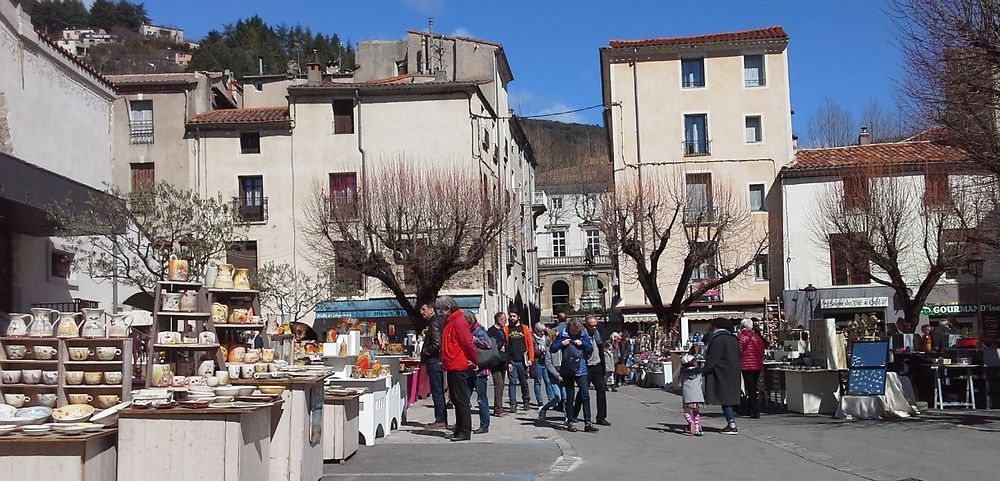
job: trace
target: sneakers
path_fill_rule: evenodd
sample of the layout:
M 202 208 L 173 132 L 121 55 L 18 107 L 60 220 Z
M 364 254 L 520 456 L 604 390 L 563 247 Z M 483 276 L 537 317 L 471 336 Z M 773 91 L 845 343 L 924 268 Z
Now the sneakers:
M 570 423 L 566 425 L 566 430 L 569 432 L 578 432 L 578 428 L 575 425 L 575 424 Z
M 545 410 L 543 409 L 544 410 L 540 410 L 538 414 L 538 420 L 541 421 L 546 421 L 546 416 L 547 414 Z
M 595 432 L 599 432 L 599 429 L 595 426 L 593 424 L 587 423 L 585 426 L 584 431 L 590 433 Z
M 489 432 L 489 429 L 487 428 L 480 428 L 475 430 L 471 433 L 476 434 L 485 434 Z
M 596 421 L 596 424 L 604 426 L 611 426 L 611 423 L 605 419 L 601 419 Z
M 730 435 L 738 435 L 739 431 L 737 427 L 727 425 L 727 426 L 720 431 L 720 433 Z

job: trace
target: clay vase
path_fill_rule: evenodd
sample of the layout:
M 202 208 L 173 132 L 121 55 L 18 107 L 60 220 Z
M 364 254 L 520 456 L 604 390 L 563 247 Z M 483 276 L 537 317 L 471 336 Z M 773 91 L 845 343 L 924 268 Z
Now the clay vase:
M 61 313 L 56 310 L 45 308 L 31 308 L 33 320 L 28 327 L 28 337 L 49 337 L 53 336 L 53 325 L 52 318 L 54 314 L 57 320 Z
M 229 307 L 225 304 L 219 303 L 213 303 L 212 307 L 211 318 L 214 324 L 223 324 L 227 323 L 227 319 L 229 311 Z
M 243 268 L 235 268 L 235 273 L 233 281 L 235 290 L 236 289 L 250 290 L 249 275 L 249 269 Z
M 86 338 L 96 338 L 105 337 L 106 333 L 105 318 L 105 310 L 97 308 L 89 309 L 83 309 L 84 322 L 82 329 L 82 336 Z
M 234 288 L 234 280 L 233 276 L 235 267 L 231 264 L 226 264 L 220 263 L 218 266 L 218 273 L 215 280 L 214 285 L 215 288 L 226 289 L 230 289 Z

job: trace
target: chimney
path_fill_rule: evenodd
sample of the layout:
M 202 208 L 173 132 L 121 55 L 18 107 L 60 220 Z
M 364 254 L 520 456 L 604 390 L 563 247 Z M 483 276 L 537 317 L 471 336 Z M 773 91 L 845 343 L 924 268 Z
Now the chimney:
M 312 86 L 317 86 L 321 83 L 322 79 L 322 73 L 321 64 L 315 62 L 311 62 L 307 64 L 307 85 Z
M 861 127 L 861 132 L 858 138 L 858 145 L 869 145 L 871 142 L 871 136 L 869 132 L 867 127 Z
M 437 82 L 447 82 L 448 80 L 448 74 L 446 70 L 437 70 L 434 74 L 434 80 Z

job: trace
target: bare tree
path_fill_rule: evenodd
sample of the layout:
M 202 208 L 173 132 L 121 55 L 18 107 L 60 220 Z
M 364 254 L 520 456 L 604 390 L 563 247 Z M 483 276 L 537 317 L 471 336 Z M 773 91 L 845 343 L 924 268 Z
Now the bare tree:
M 330 299 L 330 277 L 321 273 L 314 275 L 310 275 L 285 263 L 278 264 L 272 261 L 259 268 L 256 272 L 254 282 L 259 291 L 261 303 L 276 313 L 282 313 L 291 314 L 295 322 L 302 319 L 314 310 L 318 303 Z
M 900 111 L 890 107 L 886 107 L 875 99 L 869 99 L 862 109 L 860 116 L 860 125 L 869 129 L 872 143 L 895 142 L 903 140 L 915 134 L 918 129 L 906 120 Z
M 746 202 L 722 182 L 712 182 L 706 174 L 686 174 L 682 171 L 670 172 L 659 170 L 653 175 L 646 175 L 641 181 L 635 176 L 616 183 L 616 192 L 604 194 L 600 200 L 600 213 L 596 222 L 606 238 L 612 251 L 620 251 L 631 265 L 623 268 L 622 277 L 631 276 L 641 287 L 660 322 L 673 328 L 684 309 L 726 284 L 736 280 L 752 266 L 757 257 L 768 250 L 767 231 L 754 223 Z M 674 288 L 665 298 L 661 292 L 661 271 L 679 269 Z M 688 175 L 702 176 L 709 181 L 695 188 L 684 182 Z
M 157 282 L 166 278 L 167 261 L 171 255 L 188 260 L 192 279 L 201 278 L 205 265 L 224 254 L 229 243 L 245 239 L 245 228 L 237 218 L 231 204 L 221 197 L 202 197 L 192 191 L 178 189 L 163 181 L 129 193 L 111 187 L 108 195 L 94 195 L 83 205 L 54 204 L 48 212 L 59 225 L 59 235 L 74 239 L 75 261 L 92 279 L 116 279 L 151 296 Z
M 418 167 L 403 161 L 386 163 L 370 171 L 359 195 L 335 195 L 331 198 L 322 186 L 315 186 L 311 202 L 306 208 L 304 230 L 307 234 L 316 264 L 332 270 L 347 268 L 379 281 L 394 297 L 420 329 L 425 323 L 418 311 L 420 304 L 432 302 L 446 285 L 461 282 L 460 274 L 483 265 L 484 258 L 493 259 L 497 252 L 497 239 L 510 229 L 512 201 L 507 193 L 479 178 L 479 173 L 454 167 L 444 168 Z M 499 275 L 486 267 L 484 277 Z M 466 282 L 469 288 L 483 283 Z M 408 297 L 415 293 L 415 302 Z
M 931 292 L 945 273 L 963 271 L 974 246 L 974 232 L 977 222 L 969 213 L 969 205 L 976 200 L 949 185 L 947 170 L 902 171 L 881 167 L 866 167 L 847 170 L 841 182 L 830 185 L 820 197 L 811 217 L 812 230 L 817 244 L 833 253 L 833 274 L 841 283 L 864 284 L 872 282 L 892 288 L 899 302 L 908 325 L 916 327 L 921 310 Z
M 859 132 L 848 109 L 831 98 L 827 97 L 819 108 L 809 120 L 807 126 L 811 146 L 819 148 L 844 146 L 853 143 L 855 135 Z

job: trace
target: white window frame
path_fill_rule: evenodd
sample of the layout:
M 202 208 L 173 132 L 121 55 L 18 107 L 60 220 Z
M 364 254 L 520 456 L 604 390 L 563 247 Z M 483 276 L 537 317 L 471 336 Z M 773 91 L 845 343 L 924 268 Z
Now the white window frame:
M 767 211 L 766 197 L 767 193 L 767 183 L 763 181 L 752 181 L 747 183 L 748 202 L 748 206 L 751 213 L 766 213 Z M 754 210 L 752 202 L 752 193 L 751 186 L 759 185 L 763 186 L 762 209 L 760 210 Z
M 748 145 L 762 145 L 765 143 L 763 115 L 760 113 L 748 113 L 743 115 L 743 123 L 742 128 L 744 143 Z M 759 127 L 758 131 L 760 140 L 756 141 L 751 141 L 747 139 L 747 120 L 751 118 L 755 118 L 759 119 Z
M 564 230 L 557 230 L 552 232 L 551 233 L 551 241 L 552 257 L 567 257 L 567 232 Z M 561 238 L 561 255 L 557 248 L 557 237 Z
M 592 240 L 597 240 L 593 244 L 596 244 L 596 248 L 597 252 L 593 255 L 596 257 L 602 255 L 603 249 L 600 230 L 593 228 L 587 228 L 584 230 L 585 248 L 585 255 L 587 251 L 592 245 Z M 592 236 L 591 234 L 596 234 L 596 236 Z
M 770 83 L 769 61 L 768 61 L 766 52 L 762 51 L 750 51 L 746 52 L 741 55 L 741 63 L 740 67 L 742 72 L 743 84 L 743 89 L 765 89 L 769 87 Z M 764 84 L 757 86 L 747 86 L 746 81 L 746 66 L 745 59 L 749 56 L 760 56 L 762 59 L 762 69 L 764 77 Z

